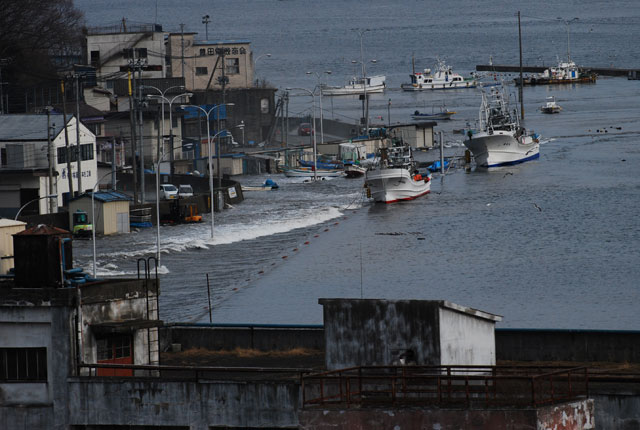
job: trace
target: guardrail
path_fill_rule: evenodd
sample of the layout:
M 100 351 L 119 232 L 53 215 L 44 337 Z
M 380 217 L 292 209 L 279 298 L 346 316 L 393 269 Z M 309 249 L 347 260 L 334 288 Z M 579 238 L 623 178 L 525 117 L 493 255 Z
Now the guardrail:
M 315 374 L 303 375 L 301 379 L 303 407 L 326 406 L 334 405 L 347 408 L 374 405 L 413 406 L 432 405 L 442 407 L 532 407 L 574 400 L 588 397 L 589 385 L 587 367 L 479 366 L 362 366 Z

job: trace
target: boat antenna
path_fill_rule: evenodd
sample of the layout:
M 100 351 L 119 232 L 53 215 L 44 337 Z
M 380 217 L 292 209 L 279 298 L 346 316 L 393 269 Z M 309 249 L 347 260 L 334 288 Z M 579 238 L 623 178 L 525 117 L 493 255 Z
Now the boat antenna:
M 415 52 L 413 52 L 412 55 L 412 74 L 415 75 Z
M 519 94 L 521 109 L 521 119 L 524 120 L 524 115 L 523 94 L 523 88 L 524 84 L 523 79 L 523 75 L 522 52 L 522 44 L 521 29 L 520 10 L 517 14 L 518 18 L 519 44 L 520 66 L 520 79 Z

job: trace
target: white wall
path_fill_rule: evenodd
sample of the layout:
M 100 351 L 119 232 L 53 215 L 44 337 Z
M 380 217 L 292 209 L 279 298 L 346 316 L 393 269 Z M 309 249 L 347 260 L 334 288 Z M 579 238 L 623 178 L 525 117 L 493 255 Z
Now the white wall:
M 447 308 L 441 307 L 439 311 L 440 335 L 441 365 L 496 365 L 495 342 L 495 322 Z

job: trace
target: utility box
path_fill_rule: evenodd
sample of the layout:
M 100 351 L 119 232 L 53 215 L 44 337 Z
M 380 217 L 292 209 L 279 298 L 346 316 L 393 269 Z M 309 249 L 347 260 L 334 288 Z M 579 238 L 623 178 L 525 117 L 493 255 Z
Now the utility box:
M 72 253 L 71 232 L 54 227 L 45 225 L 39 225 L 13 235 L 14 241 L 15 279 L 16 285 L 23 288 L 39 288 L 64 287 L 63 271 L 72 268 Z
M 495 324 L 503 317 L 445 301 L 415 300 L 340 299 L 320 299 L 319 303 L 323 306 L 325 334 L 325 363 L 328 370 L 362 366 L 415 364 L 420 365 L 496 365 L 495 340 Z

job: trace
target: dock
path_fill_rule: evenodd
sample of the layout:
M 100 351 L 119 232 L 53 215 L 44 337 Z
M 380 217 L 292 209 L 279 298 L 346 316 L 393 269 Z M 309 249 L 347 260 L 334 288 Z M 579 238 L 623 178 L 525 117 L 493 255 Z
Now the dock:
M 640 75 L 640 70 L 636 69 L 620 68 L 583 67 L 580 67 L 580 70 L 587 70 L 597 74 L 598 76 L 626 77 L 633 73 L 633 75 Z M 476 71 L 519 73 L 520 69 L 519 65 L 476 65 Z M 523 65 L 522 70 L 526 73 L 542 73 L 551 66 L 528 66 Z

